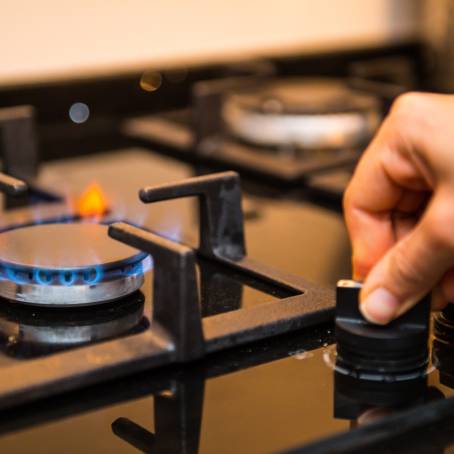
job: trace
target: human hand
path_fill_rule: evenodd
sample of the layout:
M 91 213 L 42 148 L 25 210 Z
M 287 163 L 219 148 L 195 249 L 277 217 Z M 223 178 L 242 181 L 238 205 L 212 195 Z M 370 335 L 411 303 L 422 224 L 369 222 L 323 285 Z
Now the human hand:
M 454 301 L 454 95 L 445 95 L 422 93 L 407 93 L 397 99 L 377 134 L 363 155 L 344 196 L 344 213 L 353 248 L 353 278 L 364 281 L 360 297 L 360 308 L 364 316 L 373 323 L 385 324 L 402 314 L 436 286 L 439 291 L 434 299 L 435 308 L 441 308 L 449 301 Z

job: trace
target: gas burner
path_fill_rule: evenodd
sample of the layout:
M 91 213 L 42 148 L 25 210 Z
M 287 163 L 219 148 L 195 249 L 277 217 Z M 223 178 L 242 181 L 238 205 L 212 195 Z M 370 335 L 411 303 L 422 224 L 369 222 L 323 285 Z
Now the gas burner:
M 60 307 L 90 305 L 116 300 L 134 292 L 143 284 L 144 261 L 147 254 L 108 238 L 107 225 L 82 223 L 61 224 L 57 223 L 26 226 L 0 233 L 0 296 L 16 302 L 45 306 L 53 306 Z
M 344 82 L 332 79 L 288 79 L 271 82 L 252 89 L 248 87 L 226 95 L 223 108 L 223 118 L 229 130 L 238 138 L 254 145 L 272 147 L 289 147 L 306 150 L 349 149 L 364 145 L 371 137 L 381 121 L 381 108 L 379 100 L 374 96 L 349 88 Z

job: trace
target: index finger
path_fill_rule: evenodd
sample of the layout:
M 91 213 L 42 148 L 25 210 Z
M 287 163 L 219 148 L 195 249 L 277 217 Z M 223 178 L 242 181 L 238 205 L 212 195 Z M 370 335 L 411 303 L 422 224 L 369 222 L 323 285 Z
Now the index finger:
M 353 274 L 355 279 L 363 280 L 372 268 L 395 242 L 395 237 L 393 227 L 392 214 L 408 189 L 414 189 L 420 183 L 415 184 L 419 177 L 417 171 L 405 151 L 409 142 L 402 139 L 401 133 L 396 131 L 395 118 L 388 117 L 360 160 L 344 196 L 344 214 L 353 249 Z

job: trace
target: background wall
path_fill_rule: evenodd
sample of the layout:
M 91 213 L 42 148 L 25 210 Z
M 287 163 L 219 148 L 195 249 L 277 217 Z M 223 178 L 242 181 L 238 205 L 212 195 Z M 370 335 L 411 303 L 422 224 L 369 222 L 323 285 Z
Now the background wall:
M 128 70 L 156 64 L 171 64 L 175 62 L 214 61 L 234 57 L 296 51 L 304 51 L 365 46 L 405 40 L 414 36 L 418 26 L 418 0 L 72 0 L 0 0 L 0 83 L 5 84 L 36 80 Z

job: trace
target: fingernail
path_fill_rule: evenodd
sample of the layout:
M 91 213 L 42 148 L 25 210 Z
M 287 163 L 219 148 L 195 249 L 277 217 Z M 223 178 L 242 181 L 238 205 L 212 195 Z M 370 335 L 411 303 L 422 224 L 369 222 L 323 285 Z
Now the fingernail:
M 365 318 L 372 323 L 381 324 L 385 324 L 391 321 L 395 316 L 400 305 L 396 297 L 387 290 L 383 288 L 377 288 L 368 295 L 360 305 L 360 310 Z

